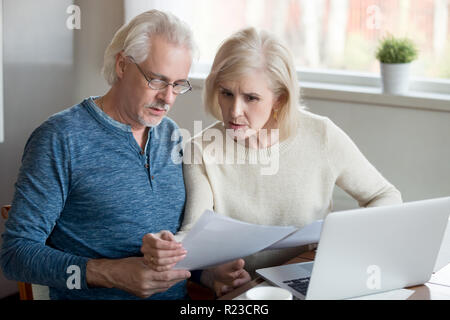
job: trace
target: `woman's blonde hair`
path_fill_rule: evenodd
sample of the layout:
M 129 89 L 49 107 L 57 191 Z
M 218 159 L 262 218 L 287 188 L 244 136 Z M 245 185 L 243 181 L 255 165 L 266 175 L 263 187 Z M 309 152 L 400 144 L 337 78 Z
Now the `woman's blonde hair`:
M 137 63 L 144 61 L 151 52 L 151 36 L 158 35 L 164 36 L 168 42 L 187 47 L 191 52 L 192 59 L 194 58 L 197 48 L 192 36 L 192 32 L 188 25 L 171 13 L 157 10 L 151 10 L 138 15 L 127 24 L 122 26 L 116 33 L 105 51 L 104 58 L 104 63 L 102 72 L 108 84 L 112 85 L 116 82 L 117 78 L 115 67 L 116 57 L 119 52 L 123 51 L 126 56 L 132 56 Z
M 299 88 L 296 70 L 290 50 L 277 39 L 266 31 L 258 31 L 253 28 L 246 28 L 235 33 L 223 42 L 216 55 L 210 73 L 206 79 L 203 94 L 203 99 L 206 111 L 219 120 L 223 121 L 218 99 L 218 84 L 223 81 L 235 80 L 251 72 L 258 70 L 264 71 L 269 80 L 269 85 L 275 96 L 282 99 L 282 104 L 279 109 L 277 116 L 280 132 L 280 137 L 286 138 L 297 132 L 299 115 Z

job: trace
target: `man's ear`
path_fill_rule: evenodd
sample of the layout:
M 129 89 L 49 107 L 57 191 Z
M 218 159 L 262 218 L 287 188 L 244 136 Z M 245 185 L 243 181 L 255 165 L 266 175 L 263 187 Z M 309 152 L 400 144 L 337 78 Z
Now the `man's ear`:
M 117 78 L 120 79 L 123 77 L 123 74 L 125 70 L 126 62 L 126 58 L 122 50 L 116 56 L 116 61 L 115 66 Z

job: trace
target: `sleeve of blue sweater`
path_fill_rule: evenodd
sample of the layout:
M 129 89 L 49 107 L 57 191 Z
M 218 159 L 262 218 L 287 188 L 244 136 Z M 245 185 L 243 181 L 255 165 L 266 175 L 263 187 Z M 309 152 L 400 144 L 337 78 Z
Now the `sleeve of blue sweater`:
M 6 230 L 2 237 L 3 243 L 0 254 L 1 266 L 6 277 L 14 280 L 34 283 L 59 288 L 67 288 L 67 281 L 74 267 L 67 269 L 71 266 L 77 266 L 81 272 L 80 284 L 82 289 L 87 289 L 86 276 L 86 266 L 88 258 L 73 255 L 54 249 L 46 242 L 56 223 L 64 207 L 65 201 L 69 191 L 71 180 L 70 168 L 71 164 L 69 142 L 63 130 L 57 130 L 56 124 L 47 121 L 32 133 L 25 147 L 21 166 L 16 184 L 16 189 L 9 217 L 6 223 Z

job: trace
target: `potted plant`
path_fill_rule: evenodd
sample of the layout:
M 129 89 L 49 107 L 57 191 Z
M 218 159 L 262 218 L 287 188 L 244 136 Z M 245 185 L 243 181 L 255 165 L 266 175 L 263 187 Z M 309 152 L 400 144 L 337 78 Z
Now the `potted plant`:
M 408 91 L 409 81 L 409 73 L 411 62 L 417 58 L 418 51 L 413 41 L 407 38 L 397 38 L 391 35 L 389 35 L 381 40 L 375 56 L 380 62 L 383 93 L 392 94 L 403 94 Z

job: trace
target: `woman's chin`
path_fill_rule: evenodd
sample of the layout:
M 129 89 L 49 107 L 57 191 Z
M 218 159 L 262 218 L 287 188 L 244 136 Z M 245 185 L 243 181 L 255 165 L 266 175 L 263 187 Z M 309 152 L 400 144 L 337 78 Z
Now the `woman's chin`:
M 227 128 L 226 133 L 236 141 L 238 141 L 245 140 L 247 137 L 246 130 L 242 129 L 237 129 Z

